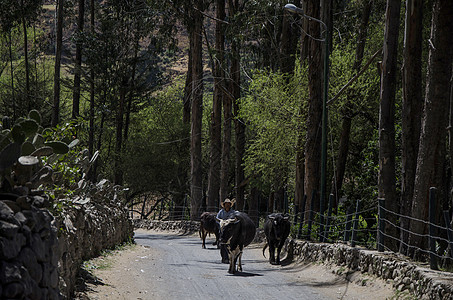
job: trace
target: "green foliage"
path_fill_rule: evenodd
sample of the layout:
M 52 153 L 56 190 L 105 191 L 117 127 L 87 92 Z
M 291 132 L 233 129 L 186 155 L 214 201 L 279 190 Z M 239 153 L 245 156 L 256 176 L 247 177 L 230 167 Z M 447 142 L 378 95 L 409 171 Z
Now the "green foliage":
M 254 179 L 256 184 L 272 185 L 278 177 L 285 183 L 289 177 L 288 170 L 294 168 L 296 146 L 299 136 L 303 136 L 304 124 L 302 114 L 304 104 L 303 100 L 307 93 L 301 71 L 288 82 L 288 78 L 280 74 L 263 71 L 254 71 L 246 96 L 240 100 L 240 117 L 248 124 L 250 146 L 246 149 L 245 164 L 246 175 Z
M 182 104 L 183 84 L 181 80 L 176 83 L 158 92 L 144 104 L 131 121 L 130 140 L 126 145 L 123 168 L 125 180 L 132 191 L 154 191 L 166 194 L 175 190 L 180 190 L 181 186 L 185 186 L 186 182 L 180 182 L 189 165 L 189 140 L 187 124 L 182 123 Z

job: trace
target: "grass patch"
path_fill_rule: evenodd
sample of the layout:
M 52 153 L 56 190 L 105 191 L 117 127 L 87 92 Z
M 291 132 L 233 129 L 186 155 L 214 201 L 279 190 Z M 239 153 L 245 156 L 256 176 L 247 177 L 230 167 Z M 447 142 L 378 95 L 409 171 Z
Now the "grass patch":
M 99 256 L 89 260 L 83 262 L 82 267 L 85 271 L 102 270 L 106 270 L 112 268 L 114 261 L 112 257 L 122 251 L 129 250 L 134 250 L 137 245 L 132 242 L 128 242 L 123 244 L 119 245 L 112 249 L 103 250 Z

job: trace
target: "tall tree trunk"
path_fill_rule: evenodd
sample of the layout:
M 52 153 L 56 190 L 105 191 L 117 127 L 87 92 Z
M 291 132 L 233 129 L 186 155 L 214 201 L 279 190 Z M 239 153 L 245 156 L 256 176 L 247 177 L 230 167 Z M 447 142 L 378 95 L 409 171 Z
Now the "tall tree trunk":
M 427 221 L 428 205 L 428 193 L 430 187 L 437 187 L 438 191 L 442 192 L 442 180 L 444 176 L 446 145 L 446 128 L 448 124 L 448 112 L 450 84 L 452 69 L 453 28 L 453 0 L 434 0 L 429 49 L 428 69 L 424 107 L 424 115 L 422 121 L 421 133 L 413 197 L 412 212 L 411 217 Z M 410 226 L 411 233 L 409 237 L 410 250 L 410 254 L 417 254 L 416 248 L 426 249 L 426 238 L 417 236 L 426 232 L 426 223 L 411 221 Z
M 12 104 L 13 121 L 15 121 L 17 116 L 16 107 L 17 106 L 14 89 L 14 73 L 13 64 L 12 45 L 12 39 L 11 30 L 10 28 L 9 35 L 9 50 L 10 66 L 11 84 Z
M 94 140 L 95 130 L 94 126 L 95 116 L 95 76 L 94 69 L 91 69 L 90 74 L 90 98 L 89 121 L 89 135 L 88 146 L 90 158 L 94 153 Z M 94 25 L 95 27 L 94 16 L 94 0 L 90 0 L 90 17 L 91 33 L 94 34 L 95 30 Z M 96 176 L 94 166 L 90 171 L 91 172 L 89 177 L 94 183 Z
M 244 173 L 243 160 L 245 153 L 245 123 L 238 116 L 239 112 L 240 86 L 240 62 L 239 45 L 237 41 L 233 41 L 232 46 L 232 50 L 233 56 L 231 60 L 231 91 L 233 95 L 233 107 L 235 118 L 236 153 L 235 160 L 235 175 L 236 197 L 237 209 L 242 210 L 245 203 L 244 193 L 245 189 L 245 184 L 243 184 L 245 177 Z
M 307 132 L 305 150 L 305 192 L 310 196 L 314 190 L 319 192 L 320 180 L 321 158 L 319 154 L 321 153 L 321 146 L 322 104 L 322 62 L 321 58 L 322 48 L 322 42 L 311 38 L 308 41 L 308 83 L 309 95 L 308 104 L 307 127 Z M 309 0 L 307 3 L 307 15 L 319 19 L 320 15 L 320 10 L 319 1 Z M 313 37 L 320 39 L 320 24 L 311 20 L 308 25 L 308 33 Z M 312 197 L 307 197 L 307 207 L 311 207 Z M 319 202 L 314 205 L 315 211 L 319 209 Z M 308 220 L 308 210 L 305 217 Z M 315 197 L 315 199 L 320 199 L 320 197 Z
M 404 60 L 403 69 L 403 79 L 402 136 L 402 172 L 401 189 L 400 212 L 403 215 L 411 215 L 411 210 L 416 170 L 421 123 L 423 102 L 422 89 L 422 32 L 423 0 L 406 0 Z M 399 251 L 405 255 L 407 249 L 406 245 L 408 242 L 408 232 L 410 220 L 402 217 L 400 221 L 402 229 L 400 235 L 401 242 Z
M 126 143 L 128 139 L 129 134 L 130 118 L 135 89 L 135 78 L 137 65 L 137 61 L 139 48 L 139 40 L 137 39 L 135 43 L 134 56 L 133 64 L 131 72 L 131 80 L 129 85 L 128 98 L 126 111 L 126 115 L 124 133 L 124 143 Z
M 190 216 L 192 220 L 198 219 L 200 215 L 203 194 L 202 183 L 202 160 L 201 145 L 202 121 L 203 80 L 202 41 L 203 17 L 201 13 L 203 5 L 202 0 L 197 0 L 195 4 L 194 18 L 193 23 L 194 29 L 191 35 L 191 38 L 193 42 L 192 63 L 192 74 L 193 78 L 192 85 L 192 94 L 191 137 L 191 207 Z
M 74 73 L 73 99 L 72 118 L 77 118 L 80 113 L 80 94 L 81 76 L 82 54 L 83 45 L 79 36 L 76 42 L 75 64 Z M 78 12 L 77 33 L 79 34 L 83 33 L 84 27 L 85 0 L 78 0 Z
M 184 92 L 183 107 L 183 122 L 190 125 L 191 107 L 192 100 L 193 78 L 193 70 L 192 72 L 193 64 L 193 47 L 194 47 L 192 38 L 193 32 L 193 23 L 188 26 L 189 41 L 188 64 L 186 76 Z
M 395 213 L 398 213 L 398 204 L 396 194 L 395 161 L 395 108 L 396 72 L 398 43 L 399 23 L 401 0 L 387 0 L 386 21 L 384 41 L 384 54 L 382 66 L 381 95 L 379 129 L 379 158 L 378 193 L 378 198 L 385 198 L 385 208 Z M 387 226 L 386 233 L 392 237 L 392 239 L 387 239 L 385 245 L 395 252 L 399 249 L 396 241 L 398 237 L 398 232 L 394 226 Z M 387 214 L 387 219 L 394 224 L 396 224 L 396 215 L 392 214 Z
M 285 10 L 283 15 L 282 28 L 282 33 L 280 47 L 280 52 L 281 62 L 280 64 L 282 73 L 292 75 L 294 72 L 295 63 L 298 40 L 300 33 L 297 23 L 289 22 L 295 17 L 291 13 Z M 300 0 L 292 2 L 298 7 L 300 7 Z M 297 14 L 295 18 L 300 18 Z M 288 15 L 291 14 L 291 16 Z
M 215 33 L 216 44 L 215 46 L 214 69 L 214 85 L 213 108 L 211 123 L 211 144 L 210 165 L 208 181 L 207 208 L 208 211 L 214 211 L 218 209 L 219 199 L 220 183 L 221 153 L 222 147 L 221 143 L 222 133 L 221 135 L 222 104 L 225 92 L 224 82 L 225 76 L 223 69 L 224 67 L 224 47 L 225 41 L 223 20 L 225 19 L 225 0 L 216 0 L 216 18 L 219 20 L 216 22 Z
M 351 103 L 359 96 L 353 94 L 345 100 L 347 101 L 342 112 L 342 128 L 340 138 L 337 162 L 336 163 L 335 173 L 332 180 L 331 193 L 334 195 L 335 207 L 337 207 L 343 182 L 349 150 L 350 135 L 352 120 L 354 114 Z M 368 24 L 372 6 L 372 0 L 367 0 L 363 7 L 359 30 L 356 53 L 353 69 L 356 74 L 360 72 L 366 41 Z
M 229 196 L 230 192 L 229 182 L 230 160 L 231 142 L 232 126 L 231 128 L 232 114 L 232 98 L 230 93 L 223 98 L 223 129 L 222 152 L 221 166 L 220 181 L 220 200 L 222 201 Z
M 231 51 L 232 53 L 230 71 L 230 91 L 232 96 L 233 108 L 235 119 L 236 152 L 235 161 L 235 181 L 236 191 L 235 195 L 237 208 L 242 211 L 245 203 L 244 193 L 245 185 L 243 182 L 245 178 L 244 174 L 243 159 L 245 152 L 245 124 L 238 116 L 239 110 L 240 88 L 240 42 L 236 35 L 231 42 Z M 233 18 L 239 11 L 239 1 L 228 0 L 230 17 Z
M 56 127 L 59 122 L 60 114 L 60 69 L 61 63 L 62 45 L 63 23 L 63 16 L 64 0 L 57 0 L 57 17 L 56 40 L 55 68 L 54 75 L 54 87 L 53 104 L 52 119 L 51 123 L 52 127 Z
M 25 74 L 25 81 L 26 85 L 25 92 L 25 99 L 27 107 L 27 110 L 30 111 L 31 109 L 30 88 L 30 76 L 29 67 L 28 48 L 28 44 L 27 29 L 25 17 L 22 17 L 23 32 L 24 44 L 24 54 Z
M 115 158 L 114 181 L 115 184 L 121 185 L 123 181 L 123 175 L 121 162 L 122 162 L 123 131 L 124 117 L 124 108 L 126 100 L 127 88 L 128 84 L 126 78 L 124 78 L 120 88 L 117 110 L 116 121 L 116 133 L 115 154 Z

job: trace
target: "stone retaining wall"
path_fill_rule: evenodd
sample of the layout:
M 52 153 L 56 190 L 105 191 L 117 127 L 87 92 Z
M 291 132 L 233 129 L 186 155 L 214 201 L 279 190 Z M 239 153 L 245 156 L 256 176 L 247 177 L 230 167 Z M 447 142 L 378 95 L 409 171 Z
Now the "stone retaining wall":
M 74 291 L 77 272 L 83 261 L 97 255 L 103 249 L 112 247 L 132 238 L 133 234 L 133 227 L 128 217 L 127 210 L 117 204 L 102 204 L 91 203 L 66 209 L 57 219 L 44 207 L 49 205 L 48 201 L 40 196 L 19 196 L 10 194 L 6 199 L 0 199 L 0 299 L 58 299 L 65 298 L 70 299 Z
M 78 270 L 84 261 L 94 257 L 98 256 L 103 249 L 110 249 L 120 244 L 128 241 L 132 241 L 133 235 L 133 228 L 132 223 L 128 217 L 128 210 L 119 204 L 94 203 L 90 203 L 82 206 L 76 206 L 66 210 L 58 220 L 57 225 L 59 229 L 58 242 L 59 240 L 59 289 L 63 297 L 70 299 L 74 292 Z
M 434 271 L 417 264 L 408 261 L 404 258 L 394 253 L 386 252 L 382 253 L 342 244 L 315 243 L 301 240 L 287 240 L 286 247 L 286 252 L 296 260 L 321 262 L 325 264 L 332 264 L 344 267 L 353 271 L 358 271 L 376 276 L 393 283 L 393 287 L 398 291 L 408 291 L 418 299 L 426 299 L 453 300 L 453 274 L 448 272 Z M 166 221 L 134 220 L 134 226 L 138 228 L 160 230 L 168 230 L 186 234 L 198 231 L 199 227 L 199 222 L 187 221 Z M 262 230 L 257 230 L 257 234 L 255 238 L 255 242 L 264 242 L 265 238 Z

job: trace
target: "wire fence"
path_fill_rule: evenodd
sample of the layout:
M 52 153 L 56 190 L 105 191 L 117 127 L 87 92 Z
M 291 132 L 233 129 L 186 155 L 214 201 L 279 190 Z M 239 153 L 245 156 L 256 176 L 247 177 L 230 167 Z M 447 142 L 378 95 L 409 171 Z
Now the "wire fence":
M 292 225 L 291 234 L 293 238 L 329 243 L 342 243 L 349 244 L 353 247 L 360 246 L 381 252 L 385 251 L 398 252 L 425 261 L 429 261 L 431 269 L 437 269 L 441 266 L 451 270 L 453 265 L 453 232 L 450 219 L 450 214 L 447 210 L 442 212 L 443 219 L 436 218 L 435 202 L 435 188 L 431 188 L 429 200 L 430 205 L 428 221 L 394 212 L 386 208 L 384 199 L 378 199 L 378 206 L 362 208 L 362 202 L 358 200 L 344 211 L 333 212 L 333 195 L 330 195 L 327 211 L 322 214 L 313 208 L 301 210 L 295 205 L 291 205 L 285 200 L 280 212 L 288 215 Z M 190 220 L 190 204 L 189 197 L 185 196 L 183 205 L 176 205 L 171 199 L 163 198 L 150 202 L 145 199 L 130 208 L 131 216 L 156 220 Z M 245 210 L 258 227 L 264 223 L 266 216 L 279 210 L 261 210 L 257 208 Z M 220 207 L 204 207 L 203 211 L 217 212 Z M 419 224 L 422 230 L 418 232 L 413 230 L 413 224 Z M 306 207 L 306 195 L 302 202 L 301 207 Z M 313 207 L 313 193 L 311 202 Z

